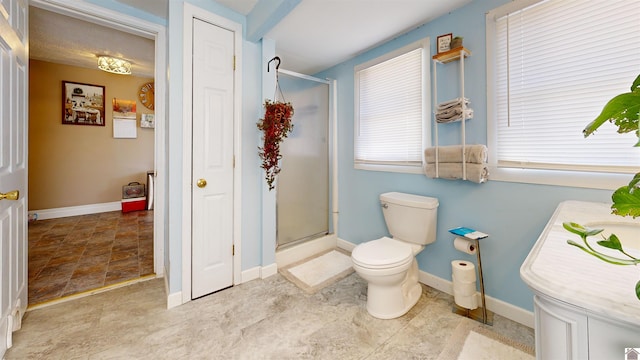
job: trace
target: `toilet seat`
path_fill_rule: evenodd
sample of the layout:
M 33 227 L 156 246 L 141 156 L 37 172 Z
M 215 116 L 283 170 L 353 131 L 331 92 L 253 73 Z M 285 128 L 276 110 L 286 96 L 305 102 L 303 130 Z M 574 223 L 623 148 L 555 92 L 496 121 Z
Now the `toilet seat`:
M 408 244 L 386 237 L 364 243 L 357 246 L 352 252 L 352 259 L 355 264 L 363 268 L 376 269 L 383 269 L 399 267 L 407 264 L 413 261 L 414 256 L 412 247 Z

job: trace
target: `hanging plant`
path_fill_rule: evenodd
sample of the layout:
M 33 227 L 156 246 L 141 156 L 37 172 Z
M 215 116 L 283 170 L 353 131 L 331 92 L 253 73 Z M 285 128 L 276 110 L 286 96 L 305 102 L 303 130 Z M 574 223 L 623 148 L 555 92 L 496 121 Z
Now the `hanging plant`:
M 280 154 L 280 143 L 286 138 L 293 127 L 291 120 L 294 112 L 294 110 L 291 104 L 277 101 L 273 102 L 267 99 L 264 104 L 265 110 L 264 118 L 257 123 L 258 128 L 263 132 L 263 147 L 258 147 L 260 159 L 263 161 L 261 166 L 265 171 L 265 177 L 270 191 L 274 188 L 274 182 L 277 175 L 280 171 L 279 162 L 282 156 Z

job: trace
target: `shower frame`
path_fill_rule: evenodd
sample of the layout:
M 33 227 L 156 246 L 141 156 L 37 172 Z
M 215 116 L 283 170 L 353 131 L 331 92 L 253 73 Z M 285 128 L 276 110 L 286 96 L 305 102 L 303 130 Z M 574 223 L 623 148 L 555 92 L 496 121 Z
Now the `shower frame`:
M 328 147 L 329 175 L 329 189 L 328 193 L 329 199 L 329 218 L 330 222 L 327 230 L 329 235 L 338 233 L 338 182 L 337 149 L 337 81 L 332 79 L 322 79 L 308 75 L 280 68 L 278 73 L 287 75 L 291 77 L 328 85 L 329 94 L 328 95 L 328 132 L 329 142 Z M 311 236 L 298 239 L 281 245 L 277 242 L 278 237 L 276 233 L 276 239 L 275 245 L 277 250 L 283 249 L 302 244 L 310 240 L 316 239 L 318 236 Z M 276 232 L 278 231 L 278 222 L 276 218 Z

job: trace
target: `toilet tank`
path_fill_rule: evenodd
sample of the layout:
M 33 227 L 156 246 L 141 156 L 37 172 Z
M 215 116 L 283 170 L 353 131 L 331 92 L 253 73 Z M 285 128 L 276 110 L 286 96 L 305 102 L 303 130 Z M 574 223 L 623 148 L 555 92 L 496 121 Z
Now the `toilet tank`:
M 425 245 L 433 243 L 436 239 L 437 211 L 439 203 L 437 198 L 427 197 L 418 195 L 394 192 L 380 194 L 380 200 L 386 224 L 391 235 L 396 239 L 420 245 Z

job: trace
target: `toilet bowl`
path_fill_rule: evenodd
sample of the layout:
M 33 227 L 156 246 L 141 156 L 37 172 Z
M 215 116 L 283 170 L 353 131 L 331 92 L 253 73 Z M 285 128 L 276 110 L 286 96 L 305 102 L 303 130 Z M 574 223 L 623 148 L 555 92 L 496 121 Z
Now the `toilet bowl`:
M 385 220 L 392 235 L 399 234 L 404 237 L 385 237 L 363 243 L 355 247 L 351 255 L 354 271 L 368 283 L 367 298 L 367 310 L 372 316 L 382 319 L 392 319 L 403 315 L 411 309 L 418 301 L 422 292 L 422 288 L 418 282 L 418 265 L 415 257 L 426 245 L 435 241 L 435 236 L 437 199 L 410 194 L 394 193 L 385 193 L 380 196 Z

